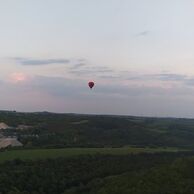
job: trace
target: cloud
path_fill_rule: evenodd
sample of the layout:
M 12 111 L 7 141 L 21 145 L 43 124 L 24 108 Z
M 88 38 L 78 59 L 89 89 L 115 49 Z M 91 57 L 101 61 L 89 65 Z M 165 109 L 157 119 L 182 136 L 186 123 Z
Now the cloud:
M 75 68 L 71 68 L 69 69 L 69 73 L 79 76 L 80 74 L 80 76 L 85 75 L 98 77 L 102 77 L 102 74 L 108 76 L 112 76 L 112 75 L 114 72 L 114 70 L 108 67 L 104 66 L 94 66 L 80 63 L 82 64 L 79 65 L 74 67 L 77 67 Z
M 191 78 L 187 79 L 183 82 L 187 85 L 190 86 L 194 86 L 194 77 Z
M 80 63 L 69 68 L 68 72 L 73 75 L 80 76 L 93 76 L 94 78 L 107 79 L 113 80 L 114 79 L 122 80 L 139 81 L 145 81 L 144 84 L 146 84 L 146 81 L 151 81 L 158 82 L 156 81 L 170 82 L 168 83 L 173 82 L 182 83 L 182 84 L 191 86 L 192 84 L 194 87 L 194 78 L 193 76 L 189 76 L 185 74 L 167 73 L 144 74 L 140 74 L 132 72 L 122 71 L 116 71 L 106 66 L 88 66 L 90 65 L 84 63 Z
M 152 83 L 157 83 L 157 81 L 163 81 L 166 86 L 171 83 L 176 83 L 180 85 L 180 84 L 184 87 L 194 87 L 194 76 L 190 76 L 185 74 L 165 73 L 160 73 L 158 74 L 146 74 L 138 75 L 132 74 L 128 76 L 127 76 L 126 80 L 136 81 L 137 83 L 140 82 L 144 83 L 146 86 L 147 81 L 152 81 Z
M 157 79 L 163 81 L 175 81 L 181 83 L 186 86 L 194 86 L 194 77 L 192 76 L 185 75 L 181 74 L 174 74 L 169 73 L 165 74 L 157 74 L 150 76 L 153 77 L 155 79 Z
M 140 85 L 142 86 L 132 85 L 123 85 L 119 83 L 107 83 L 97 82 L 93 92 L 93 98 L 97 99 L 100 98 L 116 98 L 121 97 L 126 98 L 130 97 L 153 96 L 191 96 L 194 94 L 194 90 L 188 88 L 183 85 L 178 85 L 173 88 L 165 88 L 152 86 Z M 78 79 L 74 80 L 75 79 L 69 79 L 61 77 L 40 76 L 36 76 L 30 84 L 29 88 L 33 88 L 35 90 L 45 91 L 47 93 L 56 97 L 65 98 L 70 98 L 82 100 L 86 98 L 92 96 L 88 96 L 90 91 L 85 80 Z
M 161 73 L 157 74 L 137 74 L 139 75 L 132 74 L 126 78 L 129 80 L 152 80 L 167 81 L 180 81 L 184 82 L 189 79 L 190 79 L 189 76 L 181 74 L 167 73 Z
M 146 36 L 151 32 L 147 30 L 144 31 L 140 32 L 135 35 L 138 37 L 142 36 Z
M 40 66 L 57 64 L 64 65 L 62 64 L 67 64 L 65 67 L 66 72 L 76 76 L 84 76 L 82 75 L 89 76 L 101 77 L 105 76 L 110 77 L 112 76 L 114 77 L 116 76 L 112 74 L 115 73 L 113 69 L 109 67 L 101 65 L 94 65 L 89 62 L 85 59 L 84 58 L 72 59 L 64 59 L 60 58 L 56 59 L 36 59 L 30 58 L 17 57 L 13 58 L 10 58 L 21 65 L 26 66 Z M 61 72 L 61 67 L 56 67 L 55 71 L 57 71 L 57 68 L 59 68 L 58 71 Z
M 35 90 L 38 90 L 43 91 L 47 93 L 56 97 L 64 97 L 68 98 L 68 97 L 72 98 L 73 97 L 78 98 L 76 97 L 81 96 L 81 93 L 87 90 L 88 90 L 87 83 L 84 83 L 86 82 L 82 80 L 72 79 L 61 77 L 43 76 L 35 76 L 31 83 L 28 84 L 30 84 L 29 86 Z
M 145 113 L 146 109 L 150 114 L 153 109 L 157 112 L 165 107 L 170 111 L 172 103 L 180 105 L 180 103 L 184 104 L 188 99 L 192 99 L 194 92 L 194 87 L 185 87 L 185 85 L 176 85 L 172 88 L 165 88 L 143 85 L 125 85 L 119 82 L 103 82 L 97 81 L 94 90 L 90 91 L 87 85 L 87 81 L 79 78 L 71 79 L 62 77 L 46 76 L 34 76 L 31 80 L 22 84 L 13 84 L 10 82 L 5 82 L 0 88 L 2 103 L 12 107 L 26 108 L 26 110 L 34 110 L 38 109 L 47 110 L 53 110 L 65 112 L 80 112 L 84 113 L 88 111 L 91 112 L 95 112 L 99 110 L 100 113 L 111 112 L 115 111 L 115 113 L 125 111 L 129 114 L 132 108 L 138 113 L 137 108 L 139 106 L 139 113 Z M 175 105 L 173 110 L 177 110 L 179 106 Z M 135 112 L 131 111 L 134 115 Z
M 155 81 L 171 82 L 175 82 L 180 83 L 186 86 L 194 86 L 194 77 L 182 74 L 170 73 L 166 73 L 144 74 L 140 74 L 132 72 L 122 71 L 116 71 L 113 69 L 107 66 L 99 65 L 94 65 L 89 62 L 85 59 L 84 58 L 70 59 L 57 58 L 43 59 L 24 58 L 20 57 L 14 57 L 16 58 L 11 58 L 13 59 L 18 63 L 25 66 L 39 66 L 57 64 L 66 64 L 65 69 L 66 73 L 70 74 L 70 76 L 83 77 L 83 76 L 88 77 L 96 79 L 96 78 L 109 80 L 117 79 L 134 81 L 138 82 L 139 80 L 139 83 L 143 81 Z M 18 82 L 22 82 L 24 78 L 20 75 L 16 75 L 12 76 L 12 80 L 14 80 Z M 142 36 L 146 35 L 150 32 L 148 31 L 142 31 L 142 32 L 138 34 Z M 56 67 L 56 72 L 58 71 L 61 72 L 61 67 Z
M 122 76 L 120 75 L 100 75 L 97 77 L 104 79 L 122 79 Z
M 68 59 L 60 59 L 62 58 L 54 59 L 39 59 L 23 58 L 17 57 L 12 59 L 14 59 L 14 60 L 22 65 L 27 65 L 31 66 L 35 65 L 39 66 L 37 65 L 43 65 L 58 64 L 69 64 L 71 61 Z
M 180 74 L 167 73 L 163 73 L 161 74 L 156 74 L 150 75 L 150 77 L 154 77 L 153 78 L 165 81 L 186 81 L 184 80 L 188 78 L 188 76 Z
M 117 79 L 117 82 L 106 82 L 108 81 L 103 82 L 96 80 L 96 85 L 94 89 L 94 98 L 110 98 L 108 97 L 114 98 L 121 97 L 126 98 L 130 97 L 151 96 L 190 96 L 194 95 L 194 87 L 186 87 L 189 86 L 194 86 L 194 78 L 185 75 L 179 74 L 171 74 L 151 74 L 145 79 L 155 79 L 165 81 L 167 81 L 167 86 L 169 81 L 176 81 L 182 84 L 177 84 L 172 87 L 166 87 L 160 86 L 150 85 L 143 81 L 142 84 L 137 85 L 132 83 L 124 85 L 125 80 L 121 78 L 123 77 L 113 76 L 108 77 L 101 75 L 103 79 Z M 88 91 L 87 81 L 78 77 L 75 79 L 71 79 L 62 77 L 42 76 L 35 76 L 32 82 L 26 84 L 32 84 L 28 87 L 37 90 L 44 91 L 47 93 L 56 97 L 65 98 L 70 98 L 76 99 L 78 98 L 82 100 L 88 97 Z
M 78 69 L 84 67 L 88 66 L 87 65 L 86 63 L 82 62 L 79 63 L 71 65 L 72 66 L 68 68 L 72 69 Z

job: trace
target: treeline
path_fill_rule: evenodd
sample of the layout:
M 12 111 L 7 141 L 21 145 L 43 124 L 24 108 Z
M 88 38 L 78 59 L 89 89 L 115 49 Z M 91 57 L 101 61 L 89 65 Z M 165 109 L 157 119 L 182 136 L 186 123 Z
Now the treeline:
M 194 153 L 172 153 L 144 154 L 120 156 L 99 155 L 93 156 L 83 156 L 71 158 L 63 158 L 34 161 L 26 161 L 18 160 L 10 161 L 0 165 L 0 193 L 3 194 L 80 194 L 102 194 L 109 193 L 113 194 L 120 193 L 124 194 L 127 193 L 137 194 L 144 193 L 148 194 L 163 193 L 170 193 L 190 194 L 194 192 L 193 188 L 194 182 L 194 159 L 191 157 Z
M 132 145 L 142 147 L 171 147 L 194 148 L 194 119 L 184 119 L 162 118 L 156 118 L 117 116 L 78 115 L 70 114 L 56 114 L 44 112 L 40 113 L 28 113 L 6 112 L 0 112 L 0 122 L 4 122 L 13 127 L 21 124 L 31 126 L 28 130 L 17 130 L 13 128 L 8 130 L 4 130 L 4 135 L 9 136 L 17 136 L 22 143 L 27 147 L 120 147 L 128 145 Z

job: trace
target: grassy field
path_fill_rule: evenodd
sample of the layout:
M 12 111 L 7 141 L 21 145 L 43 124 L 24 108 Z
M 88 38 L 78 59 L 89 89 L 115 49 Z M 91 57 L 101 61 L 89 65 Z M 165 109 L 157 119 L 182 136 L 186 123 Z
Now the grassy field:
M 28 159 L 33 160 L 50 158 L 65 157 L 72 157 L 82 155 L 88 155 L 103 154 L 120 155 L 124 155 L 132 153 L 140 153 L 147 152 L 145 153 L 165 152 L 174 152 L 181 151 L 180 149 L 174 148 L 138 148 L 128 147 L 125 147 L 121 148 L 73 148 L 53 149 L 43 149 L 23 150 L 12 150 L 8 151 L 0 152 L 0 163 L 10 160 L 16 159 L 20 159 L 24 160 Z

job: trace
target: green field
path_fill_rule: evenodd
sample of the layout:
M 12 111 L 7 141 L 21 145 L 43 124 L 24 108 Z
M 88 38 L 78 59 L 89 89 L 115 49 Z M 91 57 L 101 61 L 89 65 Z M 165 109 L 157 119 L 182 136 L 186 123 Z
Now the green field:
M 20 159 L 24 160 L 28 159 L 33 160 L 50 158 L 65 157 L 71 157 L 83 155 L 107 154 L 114 155 L 124 155 L 132 153 L 140 153 L 147 152 L 145 153 L 165 152 L 171 152 L 184 151 L 177 148 L 138 148 L 128 147 L 125 147 L 121 148 L 73 148 L 53 149 L 43 149 L 23 150 L 12 150 L 8 151 L 0 152 L 0 161 L 1 163 L 9 160 Z

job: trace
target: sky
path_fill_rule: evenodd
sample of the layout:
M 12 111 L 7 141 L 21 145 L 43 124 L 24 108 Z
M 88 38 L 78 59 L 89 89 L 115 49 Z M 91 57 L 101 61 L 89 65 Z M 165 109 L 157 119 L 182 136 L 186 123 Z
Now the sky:
M 194 117 L 194 0 L 90 0 L 0 0 L 0 109 L 31 112 L 36 111 L 44 111 L 68 113 L 101 114 L 110 114 L 167 117 Z M 91 80 L 95 81 L 95 86 L 91 91 L 86 84 Z

